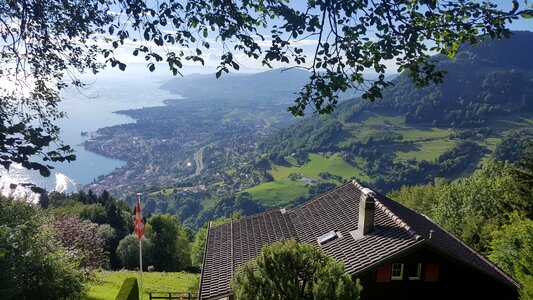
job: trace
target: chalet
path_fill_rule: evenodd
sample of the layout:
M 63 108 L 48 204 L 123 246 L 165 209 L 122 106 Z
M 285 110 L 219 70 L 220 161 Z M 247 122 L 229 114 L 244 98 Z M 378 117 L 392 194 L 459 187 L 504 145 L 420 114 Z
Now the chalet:
M 290 210 L 272 210 L 218 226 L 209 228 L 199 291 L 199 299 L 232 299 L 228 284 L 235 268 L 258 255 L 263 245 L 282 239 L 293 238 L 300 242 L 312 243 L 336 259 L 344 262 L 346 272 L 361 280 L 363 287 L 361 299 L 410 299 L 518 299 L 519 284 L 481 255 L 428 218 L 409 209 L 396 202 L 353 181 L 330 191 Z

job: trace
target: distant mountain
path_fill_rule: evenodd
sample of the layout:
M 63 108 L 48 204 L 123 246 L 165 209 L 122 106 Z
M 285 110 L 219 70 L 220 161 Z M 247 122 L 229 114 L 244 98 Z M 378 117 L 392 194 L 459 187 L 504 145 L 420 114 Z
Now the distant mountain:
M 297 98 L 299 92 L 305 84 L 309 82 L 310 72 L 302 69 L 293 69 L 279 68 L 258 73 L 234 73 L 224 74 L 220 77 L 216 78 L 215 74 L 192 74 L 172 79 L 162 84 L 161 88 L 182 96 L 188 99 L 206 101 L 214 101 L 228 105 L 243 105 L 258 104 L 279 106 L 278 108 L 285 110 L 293 104 L 293 100 Z M 351 90 L 339 94 L 339 100 L 342 101 L 361 95 L 363 93 Z M 366 74 L 367 78 L 371 79 L 377 77 L 377 75 L 371 74 Z M 386 77 L 391 80 L 397 76 L 397 74 L 391 74 Z
M 433 58 L 439 62 L 439 66 L 448 72 L 445 76 L 442 84 L 434 85 L 424 88 L 416 88 L 408 76 L 404 73 L 393 79 L 393 86 L 384 91 L 384 97 L 373 102 L 357 98 L 341 103 L 330 117 L 316 116 L 273 135 L 265 144 L 266 149 L 283 149 L 283 155 L 301 150 L 301 145 L 305 144 L 308 151 L 326 147 L 333 137 L 340 132 L 339 125 L 358 121 L 363 111 L 384 112 L 404 116 L 406 124 L 450 127 L 455 128 L 472 128 L 489 126 L 493 117 L 504 116 L 533 111 L 533 60 L 530 55 L 533 51 L 533 32 L 519 31 L 513 33 L 509 39 L 485 41 L 474 47 L 464 46 L 453 59 L 438 55 Z M 331 134 L 319 138 L 320 143 L 308 143 L 316 140 L 316 132 L 325 132 Z
M 514 32 L 510 39 L 496 40 L 487 40 L 474 47 L 465 45 L 454 58 L 450 59 L 446 57 L 438 56 L 433 58 L 439 62 L 439 67 L 447 72 L 442 84 L 430 86 L 422 89 L 416 88 L 406 74 L 402 74 L 394 82 L 394 86 L 386 91 L 383 99 L 366 105 L 367 109 L 397 112 L 405 115 L 407 124 L 428 124 L 457 127 L 469 127 L 486 126 L 488 117 L 533 110 L 533 60 L 530 55 L 533 51 L 533 32 Z
M 533 32 L 514 32 L 509 39 L 483 41 L 477 47 L 463 46 L 454 59 L 438 55 L 433 58 L 443 70 L 447 71 L 443 83 L 418 89 L 406 74 L 402 74 L 392 80 L 393 85 L 384 91 L 383 98 L 373 102 L 357 98 L 342 102 L 331 115 L 314 116 L 273 133 L 262 142 L 259 152 L 272 163 L 271 169 L 266 169 L 274 176 L 274 182 L 248 190 L 253 196 L 284 201 L 275 197 L 280 192 L 272 187 L 283 185 L 284 189 L 294 189 L 294 180 L 278 170 L 289 169 L 298 176 L 324 181 L 333 178 L 348 180 L 352 177 L 365 181 L 379 190 L 386 192 L 408 185 L 433 183 L 436 178 L 454 179 L 469 176 L 485 158 L 493 157 L 502 160 L 516 159 L 533 140 L 533 51 Z M 271 194 L 265 195 L 265 190 Z
M 163 84 L 160 88 L 168 90 L 173 93 L 179 94 L 188 99 L 198 99 L 207 100 L 228 101 L 238 103 L 245 101 L 247 105 L 259 102 L 283 102 L 287 107 L 292 103 L 288 100 L 296 99 L 296 95 L 309 79 L 310 73 L 307 71 L 299 69 L 275 69 L 264 72 L 249 74 L 224 74 L 220 77 L 216 78 L 215 74 L 196 74 L 173 79 Z

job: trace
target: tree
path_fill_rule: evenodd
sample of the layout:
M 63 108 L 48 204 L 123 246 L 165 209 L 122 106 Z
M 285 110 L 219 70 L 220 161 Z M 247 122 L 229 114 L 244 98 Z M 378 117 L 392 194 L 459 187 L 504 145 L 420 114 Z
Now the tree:
M 258 257 L 246 263 L 237 269 L 230 283 L 232 291 L 237 299 L 256 299 L 260 300 L 293 299 L 359 299 L 359 295 L 362 288 L 358 283 L 354 283 L 350 275 L 345 274 L 343 264 L 338 262 L 310 244 L 297 242 L 292 239 L 285 241 L 279 241 L 263 247 Z
M 519 281 L 523 285 L 520 294 L 522 300 L 533 299 L 533 220 L 525 218 L 521 219 L 518 213 L 511 214 L 511 223 L 503 226 L 502 229 L 494 232 L 494 238 L 491 242 L 491 246 L 492 250 L 488 257 L 496 264 Z
M 123 267 L 132 270 L 140 267 L 139 256 L 139 244 L 138 235 L 132 234 L 127 236 L 119 242 L 118 246 L 116 250 L 118 259 Z M 153 254 L 153 246 L 151 242 L 147 237 L 143 237 L 142 242 L 143 269 L 147 269 L 149 265 L 153 265 L 155 256 Z
M 101 268 L 109 268 L 109 258 L 105 252 L 104 254 L 104 240 L 100 239 L 97 234 L 98 225 L 97 224 L 82 220 L 76 217 L 66 215 L 54 216 L 51 224 L 54 230 L 54 235 L 57 240 L 61 242 L 64 247 L 73 255 L 79 258 L 81 267 L 94 269 Z
M 105 248 L 109 251 L 110 265 L 113 269 L 117 268 L 121 265 L 116 254 L 116 249 L 120 241 L 127 235 L 133 231 L 134 221 L 134 216 L 132 211 L 126 202 L 117 200 L 104 191 L 100 197 L 88 197 L 86 193 L 77 193 L 69 195 L 54 192 L 50 194 L 50 204 L 47 210 L 56 215 L 66 214 L 88 220 L 93 223 L 109 225 L 111 228 L 106 230 L 105 235 Z M 87 204 L 79 202 L 92 198 L 92 201 L 86 201 L 87 203 L 95 201 L 99 203 Z
M 59 91 L 70 85 L 84 87 L 78 75 L 88 71 L 95 73 L 110 65 L 124 71 L 127 66 L 116 57 L 116 51 L 129 42 L 135 42 L 134 56 L 144 55 L 149 71 L 155 70 L 156 63 L 165 61 L 173 75 L 179 74 L 185 60 L 203 64 L 202 53 L 211 47 L 211 38 L 221 42 L 223 51 L 216 75 L 239 69 L 236 54 L 241 53 L 270 67 L 278 62 L 310 70 L 309 83 L 304 86 L 290 111 L 300 117 L 309 105 L 316 113 L 331 113 L 338 101 L 337 93 L 352 89 L 364 91 L 363 97 L 372 100 L 380 98 L 382 90 L 390 84 L 385 78 L 387 60 L 395 60 L 399 71 L 405 70 L 418 86 L 441 82 L 444 74 L 429 57 L 428 50 L 453 57 L 462 43 L 474 44 L 484 37 L 499 38 L 508 36 L 507 23 L 522 16 L 529 19 L 533 14 L 531 9 L 520 9 L 516 0 L 510 12 L 503 12 L 490 2 L 464 1 L 355 1 L 313 0 L 300 10 L 296 4 L 281 0 L 240 1 L 236 2 L 212 0 L 188 1 L 185 5 L 178 1 L 110 0 L 7 0 L 0 4 L 0 36 L 2 47 L 0 58 L 2 80 L 10 84 L 0 87 L 0 163 L 8 170 L 13 162 L 38 171 L 44 176 L 50 176 L 50 161 L 71 161 L 75 159 L 70 146 L 61 143 L 55 120 L 65 115 L 58 109 Z M 300 40 L 312 37 L 318 43 L 310 59 L 299 45 Z M 378 75 L 377 79 L 369 79 L 363 74 L 374 70 Z M 186 50 L 172 51 L 172 44 Z
M 190 244 L 188 231 L 185 227 L 181 225 L 177 217 L 166 214 L 161 215 L 154 215 L 149 218 L 147 224 L 147 231 L 146 236 L 151 240 L 153 247 L 152 253 L 154 260 L 154 266 L 157 271 L 178 271 L 186 269 L 191 265 L 190 258 Z
M 3 255 L 0 255 L 0 294 L 3 299 L 56 299 L 75 298 L 83 293 L 83 284 L 86 278 L 83 271 L 78 268 L 79 258 L 62 247 L 61 243 L 54 238 L 53 230 L 46 222 L 50 219 L 37 207 L 24 201 L 2 198 L 0 200 L 0 248 Z
M 525 213 L 528 218 L 533 219 L 533 144 L 530 143 L 528 148 L 523 156 L 520 160 L 517 168 L 512 169 L 512 176 L 518 187 L 518 192 L 522 199 L 521 204 L 521 210 Z
M 103 241 L 104 245 L 104 249 L 107 253 L 111 253 L 112 252 L 117 250 L 115 249 L 111 249 L 112 242 L 116 237 L 116 232 L 114 228 L 113 228 L 108 224 L 102 224 L 97 226 L 96 233 L 97 237 Z

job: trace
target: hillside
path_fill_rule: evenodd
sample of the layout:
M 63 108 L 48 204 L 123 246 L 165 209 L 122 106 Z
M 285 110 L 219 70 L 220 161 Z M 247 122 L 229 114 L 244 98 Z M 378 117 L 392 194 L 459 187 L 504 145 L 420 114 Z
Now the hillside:
M 304 119 L 292 117 L 286 110 L 299 83 L 307 75 L 298 69 L 282 73 L 276 70 L 259 74 L 237 75 L 227 74 L 218 80 L 213 76 L 198 75 L 176 79 L 163 85 L 186 98 L 166 101 L 166 106 L 120 112 L 135 118 L 137 122 L 99 130 L 97 136 L 86 145 L 92 150 L 128 161 L 128 165 L 98 180 L 87 188 L 98 191 L 104 189 L 133 201 L 132 190 L 143 190 L 147 195 L 145 211 L 176 214 L 188 227 L 197 228 L 207 221 L 239 211 L 249 214 L 273 207 L 290 206 L 304 201 L 352 178 L 369 184 L 385 193 L 403 186 L 432 182 L 437 178 L 455 179 L 470 175 L 485 158 L 517 159 L 533 133 L 533 69 L 523 53 L 533 53 L 533 33 L 515 33 L 511 39 L 484 43 L 475 48 L 464 47 L 454 59 L 435 57 L 448 72 L 443 84 L 417 89 L 404 74 L 393 79 L 394 86 L 385 91 L 383 99 L 372 102 L 355 99 L 343 101 L 332 115 L 309 116 Z
M 442 84 L 417 89 L 404 73 L 392 81 L 394 85 L 385 91 L 383 99 L 370 102 L 359 99 L 353 99 L 340 104 L 335 113 L 329 116 L 316 116 L 271 135 L 262 143 L 261 150 L 272 162 L 268 171 L 276 180 L 247 190 L 254 198 L 267 199 L 269 203 L 291 203 L 296 199 L 280 190 L 304 190 L 302 178 L 307 181 L 337 184 L 352 177 L 365 181 L 385 192 L 407 185 L 432 182 L 437 177 L 453 179 L 469 175 L 485 157 L 496 156 L 501 159 L 515 159 L 519 150 L 533 134 L 533 64 L 528 54 L 533 53 L 533 32 L 515 32 L 509 40 L 487 41 L 475 47 L 464 46 L 453 59 L 438 56 L 434 57 L 447 73 Z M 319 167 L 323 175 L 310 171 Z M 290 180 L 288 174 L 293 174 L 292 178 L 298 180 Z M 506 146 L 513 143 L 515 149 Z

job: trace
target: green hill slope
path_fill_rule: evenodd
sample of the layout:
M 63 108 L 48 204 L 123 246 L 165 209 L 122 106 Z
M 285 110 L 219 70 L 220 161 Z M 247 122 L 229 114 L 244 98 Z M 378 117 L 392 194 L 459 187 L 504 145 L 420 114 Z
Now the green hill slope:
M 336 182 L 330 178 L 308 170 L 321 169 L 325 172 L 339 176 L 338 181 L 347 180 L 353 177 L 371 184 L 378 189 L 385 192 L 407 185 L 431 182 L 437 177 L 453 179 L 471 174 L 483 159 L 498 153 L 500 159 L 511 159 L 511 152 L 518 151 L 533 134 L 533 61 L 529 58 L 533 50 L 533 32 L 515 32 L 509 40 L 487 41 L 475 47 L 463 47 L 455 58 L 434 57 L 447 72 L 443 84 L 418 89 L 404 73 L 393 80 L 394 85 L 385 91 L 383 99 L 373 102 L 355 99 L 341 103 L 334 114 L 327 116 L 317 116 L 301 122 L 272 135 L 261 144 L 261 151 L 269 157 L 273 165 L 268 171 L 275 179 L 265 187 L 258 186 L 248 190 L 254 197 L 265 203 L 289 203 L 296 189 L 301 191 L 304 177 L 308 186 L 322 182 Z M 319 162 L 339 158 L 343 163 L 331 168 L 325 167 Z M 296 180 L 290 181 L 287 172 L 278 172 L 279 168 L 289 168 L 300 177 Z M 502 141 L 516 146 L 514 150 L 498 148 Z M 291 181 L 294 187 L 292 194 L 286 195 L 272 187 L 291 190 Z

